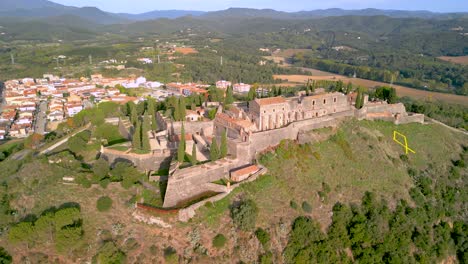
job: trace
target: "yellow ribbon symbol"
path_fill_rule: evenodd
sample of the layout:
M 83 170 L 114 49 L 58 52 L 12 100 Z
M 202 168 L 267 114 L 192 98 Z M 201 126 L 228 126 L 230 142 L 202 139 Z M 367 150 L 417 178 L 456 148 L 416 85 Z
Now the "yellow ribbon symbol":
M 407 154 L 410 152 L 414 153 L 415 154 L 416 152 L 410 148 L 409 148 L 406 136 L 401 133 L 394 131 L 393 136 L 393 140 L 397 143 L 405 148 L 406 155 Z M 405 142 L 401 142 L 397 137 L 403 138 L 403 141 Z

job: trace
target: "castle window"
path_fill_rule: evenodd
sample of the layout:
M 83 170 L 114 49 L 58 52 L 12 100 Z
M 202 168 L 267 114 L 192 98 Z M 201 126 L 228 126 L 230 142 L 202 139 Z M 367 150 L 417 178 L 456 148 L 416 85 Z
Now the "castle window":
M 273 109 L 273 112 L 275 112 L 275 109 Z
M 337 101 L 337 98 L 334 98 L 334 103 L 338 102 Z
M 314 99 L 312 103 L 313 103 L 314 106 L 315 104 L 315 100 Z
M 326 104 L 326 99 L 324 99 L 323 102 L 323 104 Z
M 266 113 L 266 110 L 264 110 L 264 113 Z

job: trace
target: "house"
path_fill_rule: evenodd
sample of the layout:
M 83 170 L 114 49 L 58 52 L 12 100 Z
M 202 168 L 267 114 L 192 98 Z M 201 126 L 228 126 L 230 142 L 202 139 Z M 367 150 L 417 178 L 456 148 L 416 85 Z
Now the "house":
M 197 111 L 190 110 L 186 110 L 186 114 L 185 119 L 187 121 L 197 121 L 201 118 L 203 117 L 201 116 L 200 115 Z
M 153 62 L 153 60 L 148 58 L 138 58 L 137 61 L 144 64 L 152 64 Z
M 226 89 L 230 86 L 232 86 L 232 83 L 228 81 L 222 80 L 216 82 L 216 87 L 219 89 Z
M 235 182 L 239 182 L 243 181 L 248 178 L 252 175 L 259 171 L 261 169 L 256 165 L 251 165 L 237 170 L 231 171 L 230 176 L 231 176 L 231 180 Z
M 58 121 L 63 121 L 64 119 L 64 112 L 61 110 L 55 110 L 51 112 L 47 115 L 47 120 L 51 122 Z
M 66 112 L 69 117 L 72 117 L 78 113 L 83 110 L 83 107 L 81 103 L 67 103 L 65 107 L 66 108 Z
M 251 85 L 242 83 L 238 83 L 233 85 L 233 91 L 237 93 L 248 93 L 251 87 Z

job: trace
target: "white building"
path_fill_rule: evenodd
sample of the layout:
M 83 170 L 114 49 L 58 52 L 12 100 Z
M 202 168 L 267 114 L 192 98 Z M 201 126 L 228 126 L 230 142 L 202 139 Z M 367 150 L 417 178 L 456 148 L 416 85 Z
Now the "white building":
M 242 83 L 238 83 L 233 85 L 233 91 L 237 93 L 248 93 L 251 87 L 251 85 Z
M 219 89 L 227 89 L 230 85 L 231 87 L 232 83 L 228 81 L 222 80 L 216 82 L 216 87 Z

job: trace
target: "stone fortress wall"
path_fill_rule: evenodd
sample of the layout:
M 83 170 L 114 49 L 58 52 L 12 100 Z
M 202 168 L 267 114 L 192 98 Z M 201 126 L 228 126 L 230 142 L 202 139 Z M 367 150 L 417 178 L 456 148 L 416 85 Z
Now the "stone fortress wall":
M 219 140 L 223 132 L 228 134 L 228 158 L 183 169 L 176 169 L 170 173 L 163 207 L 168 208 L 174 208 L 183 206 L 191 200 L 199 198 L 209 193 L 223 193 L 222 186 L 211 183 L 224 178 L 228 178 L 231 171 L 254 162 L 258 154 L 271 147 L 277 146 L 283 139 L 298 140 L 299 135 L 311 130 L 338 125 L 343 119 L 350 118 L 373 120 L 384 120 L 400 124 L 412 122 L 424 123 L 424 115 L 408 114 L 403 104 L 390 104 L 379 102 L 365 102 L 364 107 L 358 110 L 353 107 L 354 100 L 352 96 L 339 93 L 329 93 L 303 97 L 298 97 L 287 99 L 279 97 L 260 99 L 250 102 L 248 109 L 244 106 L 233 107 L 225 113 L 219 111 L 215 120 L 211 121 L 184 122 L 185 132 L 193 135 L 198 144 L 207 145 L 206 138 L 215 137 Z M 162 150 L 142 155 L 103 148 L 101 152 L 103 157 L 112 164 L 118 161 L 130 161 L 141 170 L 149 170 L 156 171 L 163 167 L 168 167 L 175 153 L 175 148 Z M 165 131 L 168 136 L 181 134 L 182 122 L 173 122 L 157 113 L 156 119 L 160 129 Z M 124 136 L 130 137 L 131 126 L 123 122 L 119 122 L 119 127 Z
M 208 191 L 207 185 L 212 182 L 228 176 L 230 171 L 246 164 L 252 163 L 257 155 L 266 149 L 276 146 L 283 140 L 287 139 L 292 140 L 297 140 L 300 134 L 304 132 L 325 127 L 333 127 L 337 126 L 339 122 L 347 118 L 353 118 L 373 120 L 385 120 L 400 124 L 412 122 L 424 123 L 424 115 L 408 115 L 403 104 L 367 103 L 362 109 L 358 110 L 353 107 L 346 107 L 341 104 L 340 111 L 330 113 L 319 116 L 292 122 L 280 128 L 254 132 L 249 135 L 245 141 L 244 138 L 230 138 L 228 141 L 228 151 L 233 159 L 231 163 L 219 163 L 214 167 L 206 167 L 206 165 L 195 166 L 187 169 L 180 170 L 175 174 L 169 177 L 168 186 L 164 203 L 164 207 L 171 208 L 190 200 L 190 197 L 197 197 L 201 194 Z M 215 129 L 217 132 L 226 130 Z
M 143 171 L 157 171 L 161 169 L 169 166 L 173 156 L 174 152 L 169 150 L 165 151 L 155 151 L 151 153 L 145 154 L 141 154 L 129 153 L 125 152 L 102 147 L 101 150 L 101 157 L 107 161 L 113 166 L 118 162 L 130 162 L 140 170 Z

